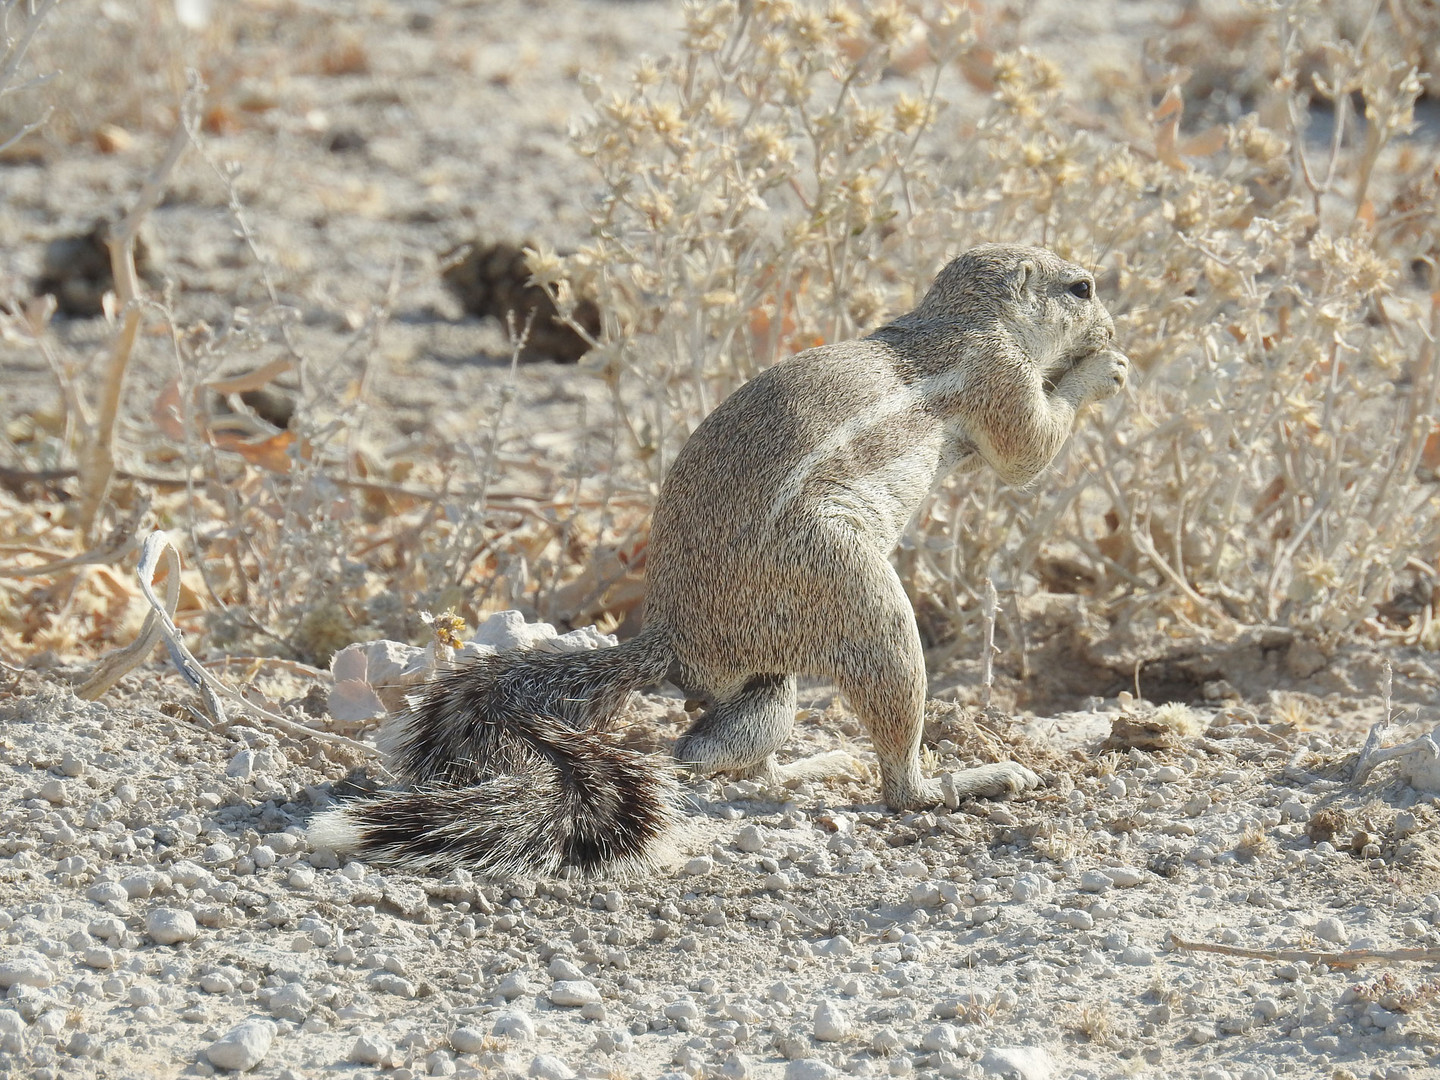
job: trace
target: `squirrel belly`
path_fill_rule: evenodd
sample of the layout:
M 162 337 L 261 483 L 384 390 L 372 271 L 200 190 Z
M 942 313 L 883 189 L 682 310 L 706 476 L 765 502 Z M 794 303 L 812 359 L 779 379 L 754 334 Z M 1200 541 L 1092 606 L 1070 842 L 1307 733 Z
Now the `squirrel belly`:
M 525 651 L 501 653 L 448 672 L 427 686 L 413 706 L 389 724 L 384 737 L 393 771 L 410 787 L 343 804 L 317 816 L 310 829 L 311 843 L 376 862 L 434 874 L 462 866 L 484 877 L 552 876 L 562 865 L 590 871 L 645 866 L 659 856 L 678 817 L 678 785 L 667 764 L 617 745 L 609 733 L 615 715 L 633 689 L 661 681 L 672 660 L 666 635 L 650 628 L 630 641 L 612 648 L 565 654 Z

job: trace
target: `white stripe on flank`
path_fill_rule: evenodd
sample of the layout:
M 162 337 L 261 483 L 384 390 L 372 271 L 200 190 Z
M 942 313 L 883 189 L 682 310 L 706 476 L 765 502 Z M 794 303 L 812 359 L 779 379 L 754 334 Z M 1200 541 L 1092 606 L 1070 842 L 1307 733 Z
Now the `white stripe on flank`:
M 841 423 L 812 450 L 806 454 L 793 466 L 777 489 L 776 496 L 766 517 L 766 528 L 772 528 L 788 507 L 796 500 L 815 471 L 851 444 L 855 438 L 937 396 L 954 394 L 963 391 L 968 382 L 967 373 L 957 367 L 952 367 L 909 386 L 902 386 L 868 405 Z

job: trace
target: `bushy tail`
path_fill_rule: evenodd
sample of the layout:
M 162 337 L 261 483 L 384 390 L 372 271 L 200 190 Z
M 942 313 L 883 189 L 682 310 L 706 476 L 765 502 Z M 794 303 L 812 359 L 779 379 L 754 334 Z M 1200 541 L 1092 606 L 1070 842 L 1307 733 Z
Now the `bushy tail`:
M 631 690 L 662 679 L 673 657 L 667 635 L 651 628 L 617 648 L 569 654 L 530 651 L 499 654 L 448 673 L 431 684 L 411 710 L 396 719 L 385 739 L 397 773 L 414 787 L 346 805 L 318 816 L 310 831 L 314 844 L 423 872 L 440 872 L 460 865 L 487 877 L 551 875 L 565 864 L 589 871 L 643 864 L 655 855 L 675 820 L 676 782 L 663 765 L 614 744 L 606 731 Z

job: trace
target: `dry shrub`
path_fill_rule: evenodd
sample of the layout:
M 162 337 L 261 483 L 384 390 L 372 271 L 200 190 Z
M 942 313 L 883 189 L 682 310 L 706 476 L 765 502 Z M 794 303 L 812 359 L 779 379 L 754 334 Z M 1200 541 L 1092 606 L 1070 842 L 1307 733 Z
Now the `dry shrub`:
M 1283 623 L 1324 636 L 1355 630 L 1405 575 L 1433 575 L 1440 524 L 1437 421 L 1435 164 L 1408 132 L 1436 29 L 1398 24 L 1400 6 L 1280 4 L 1175 28 L 1173 61 L 1203 55 L 1210 65 L 1196 75 L 1151 56 L 1147 77 L 1106 78 L 1103 100 L 1078 108 L 1055 65 L 1024 49 L 1011 21 L 979 22 L 966 5 L 752 2 L 687 5 L 683 52 L 642 65 L 619 91 L 591 84 L 595 115 L 577 137 L 604 184 L 587 242 L 568 258 L 536 250 L 530 266 L 565 312 L 580 294 L 597 298 L 605 320 L 589 360 L 613 394 L 612 447 L 565 462 L 504 462 L 497 451 L 512 422 L 502 393 L 491 427 L 468 440 L 379 454 L 363 439 L 367 362 L 402 281 L 361 315 L 349 350 L 321 359 L 298 347 L 228 173 L 216 169 L 255 260 L 259 302 L 217 326 L 178 326 L 163 299 L 146 310 L 152 324 L 170 322 L 171 380 L 146 438 L 120 456 L 137 473 L 164 463 L 185 480 L 155 495 L 152 522 L 186 535 L 196 598 L 215 643 L 324 659 L 335 646 L 367 636 L 423 637 L 416 611 L 521 606 L 558 622 L 617 621 L 640 603 L 646 515 L 670 460 L 698 421 L 735 386 L 794 350 L 863 333 L 910 308 L 945 259 L 982 240 L 1039 243 L 1093 267 L 1139 377 L 1130 394 L 1095 411 L 1035 491 L 1011 491 L 981 472 L 946 484 L 920 512 L 897 561 L 932 636 L 955 637 L 974 617 L 987 574 L 1013 593 L 1039 588 L 1036 566 L 1059 563 L 1110 619 L 1211 634 L 1241 624 Z M 264 79 L 283 67 L 225 47 L 241 29 L 263 41 L 266 20 L 313 17 L 295 4 L 216 6 L 213 26 L 177 27 L 172 4 L 108 5 L 66 0 L 64 28 L 28 58 L 36 70 L 67 69 L 53 133 L 73 139 L 104 126 L 169 127 L 185 61 L 199 64 L 212 87 L 205 123 L 219 126 L 267 103 Z M 70 407 L 6 451 L 16 467 L 65 469 L 85 448 L 74 383 L 84 365 L 48 337 L 39 313 L 12 306 L 0 330 L 51 358 Z M 61 502 L 34 500 L 30 520 L 3 535 L 28 565 L 85 548 Z M 258 387 L 283 376 L 296 395 L 295 419 L 281 431 L 238 402 L 234 375 L 249 368 Z M 77 595 L 129 599 L 84 568 L 49 577 L 51 616 Z M 296 60 L 321 76 L 362 71 L 369 59 L 346 49 Z M 34 620 L 7 644 L 20 653 L 60 639 Z M 136 49 L 73 50 L 95 39 L 95 18 Z M 130 505 L 117 494 L 106 508 L 105 525 L 120 528 Z M 0 587 L 0 614 L 23 606 L 21 585 Z M 100 637 L 124 621 L 107 609 L 89 623 Z M 1331 139 L 1307 133 L 1317 115 L 1331 118 Z
M 1289 3 L 1252 15 L 1247 48 L 1263 50 L 1273 74 L 1236 122 L 1196 131 L 1184 123 L 1185 72 L 1171 68 L 1151 86 L 1111 88 L 1113 121 L 1076 113 L 1057 67 L 1024 49 L 992 56 L 965 14 L 941 5 L 814 5 L 776 0 L 688 6 L 684 55 L 641 67 L 622 92 L 594 92 L 596 117 L 579 139 L 607 184 L 589 244 L 567 260 L 535 251 L 532 268 L 564 304 L 577 285 L 600 297 L 607 321 L 594 359 L 615 391 L 624 456 L 654 482 L 697 421 L 736 384 L 795 348 L 849 337 L 906 310 L 945 259 L 980 241 L 1036 242 L 1096 267 L 1120 337 L 1139 370 L 1138 387 L 1093 416 L 1036 491 L 1010 491 L 983 475 L 950 482 L 921 513 L 899 555 L 903 575 L 936 634 L 951 635 L 969 619 L 987 573 L 1022 589 L 1041 556 L 1078 563 L 1113 616 L 1205 630 L 1281 622 L 1325 637 L 1356 628 L 1416 556 L 1428 571 L 1440 539 L 1440 508 L 1425 442 L 1435 428 L 1440 309 L 1420 279 L 1435 272 L 1434 159 L 1408 138 L 1421 85 L 1389 10 L 1368 5 L 1368 22 Z M 946 92 L 981 71 L 993 90 L 982 114 L 946 106 Z M 884 77 L 900 46 L 912 57 L 917 32 L 930 49 L 909 79 Z M 1306 133 L 1317 107 L 1333 113 L 1334 139 L 1319 144 Z M 1299 66 L 1317 56 L 1325 68 L 1302 80 Z

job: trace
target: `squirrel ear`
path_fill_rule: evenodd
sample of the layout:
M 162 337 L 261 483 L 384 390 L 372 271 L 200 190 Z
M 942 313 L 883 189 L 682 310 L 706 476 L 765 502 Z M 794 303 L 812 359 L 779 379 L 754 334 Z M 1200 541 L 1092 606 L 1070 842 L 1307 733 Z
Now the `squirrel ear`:
M 1038 268 L 1032 261 L 1027 259 L 1018 263 L 1009 276 L 1008 283 L 1014 299 L 1019 300 L 1025 299 L 1030 290 L 1030 280 Z

